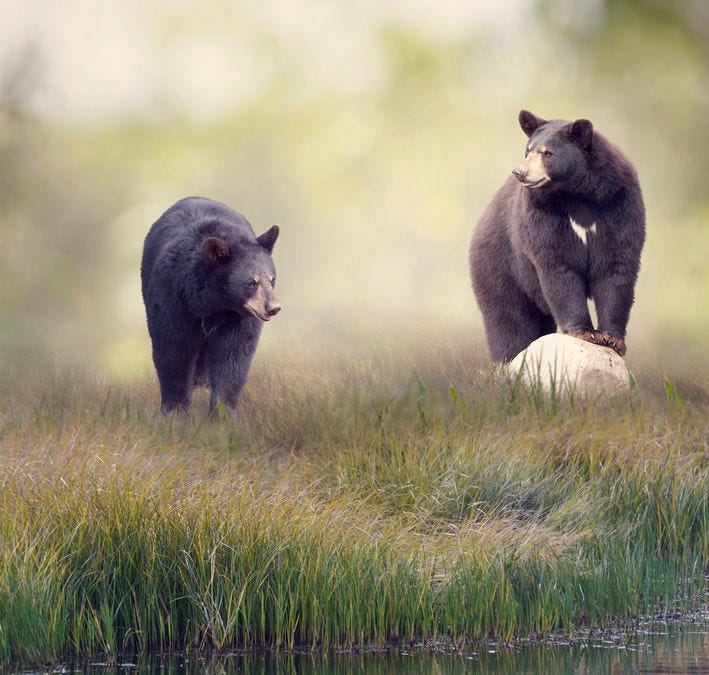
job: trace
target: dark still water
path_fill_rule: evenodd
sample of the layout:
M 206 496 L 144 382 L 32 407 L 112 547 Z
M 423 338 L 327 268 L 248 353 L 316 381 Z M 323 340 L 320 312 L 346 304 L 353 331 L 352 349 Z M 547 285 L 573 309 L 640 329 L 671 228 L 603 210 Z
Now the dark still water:
M 209 656 L 153 655 L 121 659 L 118 665 L 109 666 L 101 663 L 67 664 L 49 670 L 16 672 L 111 674 L 166 675 L 209 673 L 216 675 L 249 674 L 257 675 L 314 673 L 320 675 L 380 675 L 402 673 L 426 673 L 445 674 L 468 673 L 576 673 L 709 673 L 709 626 L 704 622 L 683 627 L 656 625 L 650 630 L 633 635 L 615 634 L 594 635 L 573 644 L 557 644 L 553 646 L 527 645 L 519 647 L 502 647 L 495 644 L 470 646 L 457 651 L 442 645 L 439 651 L 397 648 L 388 651 L 356 654 L 276 654 L 269 652 L 224 654 Z

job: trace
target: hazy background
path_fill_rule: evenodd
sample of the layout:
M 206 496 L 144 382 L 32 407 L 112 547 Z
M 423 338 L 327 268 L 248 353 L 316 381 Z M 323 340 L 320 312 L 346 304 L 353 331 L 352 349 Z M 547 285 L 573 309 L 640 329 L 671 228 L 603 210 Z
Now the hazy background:
M 479 345 L 483 329 L 468 281 L 467 250 L 471 232 L 484 207 L 522 155 L 525 140 L 516 120 L 520 107 L 544 117 L 587 118 L 625 150 L 638 169 L 648 212 L 648 238 L 628 336 L 629 352 L 662 348 L 687 358 L 707 358 L 709 321 L 709 4 L 704 0 L 483 0 L 479 1 L 407 0 L 0 0 L 0 358 L 34 355 L 87 360 L 115 375 L 149 368 L 149 344 L 139 287 L 139 263 L 144 236 L 152 222 L 181 196 L 201 195 L 224 201 L 245 215 L 258 233 L 277 222 L 283 231 L 275 251 L 283 313 L 264 330 L 263 350 L 303 344 L 303 334 L 344 342 L 369 333 L 389 337 L 467 335 Z

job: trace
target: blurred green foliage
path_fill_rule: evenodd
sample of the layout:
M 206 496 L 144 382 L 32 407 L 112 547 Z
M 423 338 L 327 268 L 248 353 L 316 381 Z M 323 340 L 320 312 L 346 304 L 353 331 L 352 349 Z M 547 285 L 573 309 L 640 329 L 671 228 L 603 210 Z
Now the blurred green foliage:
M 138 53 L 140 69 L 112 82 L 119 64 L 78 44 L 64 62 L 86 61 L 86 72 L 107 70 L 106 81 L 93 93 L 90 81 L 63 81 L 46 44 L 48 32 L 38 29 L 0 61 L 0 340 L 0 354 L 32 353 L 93 358 L 114 368 L 148 360 L 149 346 L 139 290 L 138 270 L 143 238 L 149 226 L 174 200 L 197 193 L 229 203 L 251 221 L 258 233 L 276 221 L 283 231 L 275 253 L 284 312 L 268 331 L 277 344 L 300 326 L 381 325 L 404 331 L 423 322 L 466 327 L 478 339 L 482 329 L 468 281 L 467 246 L 475 221 L 520 155 L 524 142 L 515 117 L 523 106 L 547 117 L 586 117 L 624 149 L 637 165 L 648 208 L 648 238 L 628 343 L 677 348 L 705 356 L 709 314 L 709 275 L 705 261 L 709 234 L 709 125 L 709 5 L 699 0 L 591 0 L 575 3 L 547 0 L 489 3 L 445 23 L 446 4 L 383 7 L 365 2 L 339 6 L 296 0 L 277 11 L 252 4 L 214 1 L 144 6 L 108 3 L 115 15 L 141 28 L 118 48 L 118 62 Z M 132 78 L 144 87 L 141 105 L 66 110 L 66 100 L 106 101 Z M 54 29 L 59 34 L 81 7 L 69 2 Z M 84 23 L 112 35 L 98 9 Z M 35 8 L 39 28 L 44 5 Z

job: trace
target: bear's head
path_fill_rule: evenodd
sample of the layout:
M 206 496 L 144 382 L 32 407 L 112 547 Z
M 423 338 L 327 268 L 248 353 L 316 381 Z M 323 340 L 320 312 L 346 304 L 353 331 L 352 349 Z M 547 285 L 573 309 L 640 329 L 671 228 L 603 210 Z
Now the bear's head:
M 221 311 L 231 311 L 244 315 L 251 315 L 262 321 L 269 321 L 282 309 L 275 292 L 276 271 L 271 255 L 279 233 L 279 227 L 275 225 L 253 241 L 227 241 L 221 237 L 211 236 L 205 239 L 201 247 L 202 261 L 208 268 L 202 295 L 204 305 L 210 313 Z
M 584 178 L 594 139 L 593 125 L 589 120 L 581 119 L 571 122 L 564 120 L 544 120 L 523 109 L 519 114 L 519 124 L 528 138 L 523 162 L 513 169 L 512 173 L 524 187 L 531 189 L 573 189 L 575 183 Z

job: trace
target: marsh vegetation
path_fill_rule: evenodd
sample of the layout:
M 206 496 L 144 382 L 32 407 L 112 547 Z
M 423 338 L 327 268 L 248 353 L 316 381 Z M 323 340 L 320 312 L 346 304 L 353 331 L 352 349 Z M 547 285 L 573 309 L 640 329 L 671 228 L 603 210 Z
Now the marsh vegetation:
M 348 349 L 316 348 L 258 361 L 240 406 L 242 422 L 206 420 L 207 398 L 197 397 L 191 419 L 164 418 L 157 413 L 156 386 L 151 376 L 126 384 L 112 384 L 82 369 L 38 368 L 33 376 L 6 364 L 0 380 L 0 661 L 47 662 L 65 655 L 177 649 L 204 650 L 249 647 L 359 648 L 398 641 L 502 639 L 628 622 L 641 615 L 682 612 L 705 602 L 709 533 L 706 381 L 700 371 L 669 380 L 654 366 L 636 369 L 638 391 L 614 402 L 550 401 L 525 392 L 473 359 L 462 338 L 459 343 L 397 345 L 397 351 L 366 343 Z

